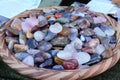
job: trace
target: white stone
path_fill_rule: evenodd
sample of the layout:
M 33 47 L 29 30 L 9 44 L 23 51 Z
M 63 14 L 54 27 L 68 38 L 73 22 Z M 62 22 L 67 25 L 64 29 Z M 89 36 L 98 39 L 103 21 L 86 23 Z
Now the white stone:
M 74 56 L 74 58 L 78 60 L 79 65 L 86 63 L 89 61 L 90 61 L 91 58 L 89 54 L 85 52 L 78 52 L 80 53 L 76 53 Z
M 73 45 L 75 49 L 81 49 L 83 44 L 81 40 L 79 38 L 75 38 L 71 43 L 72 47 Z
M 105 30 L 105 34 L 108 36 L 113 36 L 115 34 L 115 30 L 111 28 Z
M 40 31 L 36 31 L 34 34 L 34 37 L 36 41 L 40 41 L 44 39 L 45 35 L 44 33 Z
M 80 37 L 81 41 L 85 41 L 85 38 L 82 34 Z
M 28 56 L 22 61 L 25 65 L 26 64 L 30 66 L 34 66 L 34 58 L 32 56 Z
M 95 27 L 97 28 L 94 28 L 94 32 L 99 36 L 105 37 L 106 35 L 99 27 Z
M 49 29 L 50 31 L 54 33 L 58 33 L 62 31 L 63 28 L 61 24 L 57 23 L 55 23 L 55 24 L 50 26 Z
M 75 53 L 77 53 L 77 51 L 71 44 L 67 44 L 64 48 L 64 51 L 68 51 L 74 54 Z
M 69 51 L 60 51 L 57 53 L 57 57 L 61 59 L 66 60 L 72 59 L 73 53 L 72 53 Z
M 105 51 L 105 47 L 101 44 L 99 44 L 96 48 L 96 53 L 100 55 Z

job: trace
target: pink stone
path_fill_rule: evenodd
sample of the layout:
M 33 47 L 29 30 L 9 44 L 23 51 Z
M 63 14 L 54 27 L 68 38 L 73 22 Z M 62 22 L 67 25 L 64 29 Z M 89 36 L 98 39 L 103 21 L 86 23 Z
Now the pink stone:
M 63 64 L 62 64 L 65 69 L 70 70 L 76 69 L 78 66 L 78 61 L 76 59 L 73 59 L 69 60 L 63 61 Z

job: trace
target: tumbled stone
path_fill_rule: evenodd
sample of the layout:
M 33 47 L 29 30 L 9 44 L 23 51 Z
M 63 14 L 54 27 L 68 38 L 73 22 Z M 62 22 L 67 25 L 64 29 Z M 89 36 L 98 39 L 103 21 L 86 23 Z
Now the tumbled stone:
M 85 35 L 81 35 L 80 37 L 81 41 L 85 42 L 84 41 L 86 40 L 84 36 Z
M 90 28 L 88 28 L 83 30 L 79 33 L 82 35 L 87 36 L 91 36 L 95 34 L 95 32 Z
M 61 59 L 66 60 L 72 59 L 73 53 L 68 51 L 60 51 L 57 53 L 57 57 Z
M 77 21 L 78 26 L 79 25 L 78 29 L 81 29 L 79 28 L 84 29 L 85 29 L 89 27 L 90 27 L 90 22 L 86 19 L 81 19 Z
M 92 17 L 93 16 L 87 15 L 86 14 L 85 19 L 87 19 L 92 25 L 94 22 L 94 21 Z
M 60 36 L 58 36 L 54 38 L 49 42 L 54 46 L 64 46 L 70 42 L 68 38 L 66 37 Z
M 115 30 L 110 26 L 102 25 L 100 26 L 101 30 L 103 30 L 106 35 L 109 36 L 113 36 L 115 34 Z
M 63 18 L 57 18 L 56 21 L 60 23 L 64 23 L 62 24 L 66 23 L 69 23 L 70 22 L 68 18 L 61 17 Z
M 62 31 L 59 33 L 61 35 L 66 37 L 71 33 L 71 29 L 67 27 L 63 27 Z
M 72 53 L 76 53 L 77 51 L 73 45 L 69 44 L 68 44 L 64 47 L 64 51 L 68 51 Z
M 96 39 L 91 39 L 88 43 L 90 48 L 91 46 L 92 48 L 95 47 L 99 44 L 100 44 L 100 43 L 99 39 L 95 38 Z
M 63 28 L 61 24 L 59 23 L 55 23 L 54 25 L 50 25 L 49 30 L 53 33 L 57 33 L 61 32 Z
M 27 44 L 26 43 L 26 35 L 22 32 L 20 32 L 19 35 L 19 43 L 23 45 Z
M 62 64 L 65 69 L 70 70 L 76 69 L 78 66 L 78 61 L 75 59 L 71 59 L 69 60 L 63 61 L 63 64 Z
M 29 30 L 28 30 L 26 34 L 26 37 L 29 39 L 34 37 L 32 32 Z
M 52 68 L 52 69 L 57 70 L 64 70 L 64 67 L 61 65 L 54 65 Z
M 93 53 L 91 54 L 96 53 L 96 49 L 94 48 L 89 47 L 85 47 L 80 50 L 84 51 L 82 52 Z
M 35 57 L 39 57 L 40 56 L 44 58 L 42 59 L 48 59 L 52 57 L 51 54 L 50 54 L 46 52 L 40 52 L 36 54 Z
M 115 36 L 111 36 L 107 38 L 110 40 L 110 43 L 116 43 L 116 37 Z
M 100 55 L 104 58 L 102 59 L 111 58 L 109 57 L 113 56 L 113 52 L 110 50 L 106 50 Z
M 27 45 L 15 44 L 14 45 L 14 50 L 16 53 L 19 52 L 24 52 L 28 50 L 28 46 Z
M 107 35 L 98 27 L 94 28 L 95 35 L 96 34 L 99 36 L 105 37 Z
M 14 44 L 17 44 L 19 42 L 16 40 L 11 40 L 8 44 L 8 49 L 11 51 L 13 51 L 14 47 Z
M 30 49 L 32 48 L 33 49 L 37 48 L 38 45 L 37 41 L 36 41 L 33 39 L 28 39 L 26 43 Z
M 22 31 L 22 29 L 21 22 L 22 22 L 19 18 L 15 18 L 11 24 L 11 27 L 16 30 L 21 31 Z
M 54 59 L 55 63 L 62 65 L 64 60 L 61 59 L 56 56 Z
M 105 47 L 101 44 L 99 44 L 96 48 L 96 53 L 100 55 L 105 51 Z
M 22 61 L 25 65 L 26 64 L 33 67 L 34 65 L 34 60 L 32 56 L 28 56 Z
M 30 55 L 31 54 L 29 54 L 25 52 L 19 52 L 21 53 L 16 53 L 14 56 L 21 61 L 26 58 L 26 57 Z
M 85 42 L 89 42 L 92 38 L 89 36 L 85 36 Z
M 91 60 L 88 62 L 84 64 L 86 64 L 90 66 L 97 63 L 101 61 L 101 59 L 102 59 L 100 55 L 96 54 L 92 54 L 94 55 L 91 55 Z
M 43 20 L 41 21 L 40 21 L 37 27 L 43 27 L 48 24 L 48 21 L 47 20 Z
M 44 41 L 48 41 L 54 38 L 57 34 L 55 33 L 50 32 L 52 31 L 48 31 L 48 32 L 44 39 L 46 40 Z
M 37 24 L 38 26 L 39 21 L 36 17 L 36 14 L 32 13 L 29 15 L 30 17 L 25 19 L 25 23 L 27 23 L 32 27 L 36 26 Z
M 74 53 L 74 58 L 77 59 L 79 65 L 83 64 L 91 60 L 89 59 L 91 58 L 89 54 L 85 52 L 80 52 L 75 54 Z
M 41 63 L 45 61 L 45 60 L 42 56 L 38 56 L 34 58 L 35 63 Z
M 40 31 L 36 31 L 34 34 L 34 37 L 36 41 L 40 41 L 44 39 L 45 35 L 44 33 Z
M 76 49 L 81 49 L 83 44 L 83 43 L 79 38 L 75 38 L 71 43 L 72 46 Z
M 60 13 L 55 13 L 55 17 L 57 18 L 61 18 L 62 16 L 62 14 Z
M 56 49 L 54 50 L 50 50 L 49 52 L 53 58 L 55 57 L 60 50 Z
M 41 41 L 38 45 L 38 49 L 42 51 L 47 51 L 51 49 L 52 48 L 52 44 L 48 42 L 44 41 Z
M 47 60 L 38 66 L 41 68 L 42 68 L 53 65 L 53 60 L 51 59 L 47 59 Z
M 44 16 L 40 15 L 39 17 L 38 15 L 38 20 L 41 21 L 46 20 L 46 18 Z
M 105 34 L 108 36 L 113 36 L 115 34 L 115 30 L 113 28 L 109 27 L 109 29 L 105 30 Z
M 5 41 L 8 45 L 10 41 L 13 40 L 17 41 L 17 38 L 13 37 L 5 37 Z
M 78 19 L 80 17 L 78 16 L 71 16 L 72 21 L 74 21 Z
M 78 30 L 75 28 L 71 28 L 71 33 L 68 37 L 70 40 L 74 40 L 78 35 Z
M 28 49 L 27 52 L 32 55 L 34 56 L 41 51 L 37 49 Z

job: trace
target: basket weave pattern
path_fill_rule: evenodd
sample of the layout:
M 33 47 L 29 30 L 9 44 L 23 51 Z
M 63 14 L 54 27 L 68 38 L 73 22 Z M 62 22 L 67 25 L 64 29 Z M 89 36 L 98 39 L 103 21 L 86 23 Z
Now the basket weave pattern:
M 94 65 L 89 67 L 89 68 L 82 69 L 70 70 L 66 70 L 60 71 L 45 69 L 43 68 L 37 69 L 24 64 L 15 58 L 12 54 L 13 53 L 10 53 L 5 43 L 5 39 L 4 41 L 5 35 L 5 31 L 6 27 L 9 27 L 13 19 L 16 17 L 20 18 L 21 17 L 25 17 L 32 11 L 38 11 L 38 12 L 43 9 L 45 9 L 47 8 L 37 8 L 39 9 L 29 10 L 31 11 L 26 11 L 16 16 L 6 23 L 4 27 L 3 27 L 1 32 L 0 33 L 0 55 L 5 63 L 6 63 L 12 68 L 18 72 L 24 75 L 37 79 L 42 80 L 42 79 L 49 80 L 80 80 L 85 79 L 89 77 L 92 77 L 98 75 L 102 73 L 108 69 L 109 69 L 117 63 L 120 57 L 120 37 L 119 39 L 120 33 L 120 26 L 118 25 L 117 24 L 114 20 L 107 16 L 102 14 L 102 15 L 106 17 L 108 21 L 113 27 L 117 32 L 116 34 L 117 40 L 117 44 L 113 51 L 109 53 L 112 53 L 113 55 L 107 59 L 103 60 L 97 64 Z M 60 8 L 63 8 L 61 7 L 48 7 L 47 9 Z

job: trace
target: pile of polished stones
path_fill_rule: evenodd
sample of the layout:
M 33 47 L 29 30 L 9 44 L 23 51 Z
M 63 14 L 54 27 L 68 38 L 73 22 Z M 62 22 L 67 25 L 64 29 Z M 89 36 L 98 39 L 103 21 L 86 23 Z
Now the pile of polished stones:
M 100 61 L 109 57 L 113 54 L 109 53 L 115 46 L 116 44 L 116 38 L 115 34 L 116 32 L 113 28 L 107 21 L 107 19 L 103 16 L 94 14 L 93 12 L 88 11 L 88 8 L 84 7 L 77 8 L 75 7 L 65 7 L 67 8 L 50 9 L 52 10 L 46 9 L 45 9 L 38 11 L 34 11 L 30 13 L 27 17 L 19 18 L 15 18 L 12 22 L 10 26 L 6 28 L 6 36 L 5 38 L 7 46 L 10 51 L 15 57 L 16 58 L 25 64 L 29 65 L 30 66 L 40 68 L 44 68 L 58 70 L 69 70 L 80 69 L 85 68 L 100 62 Z

